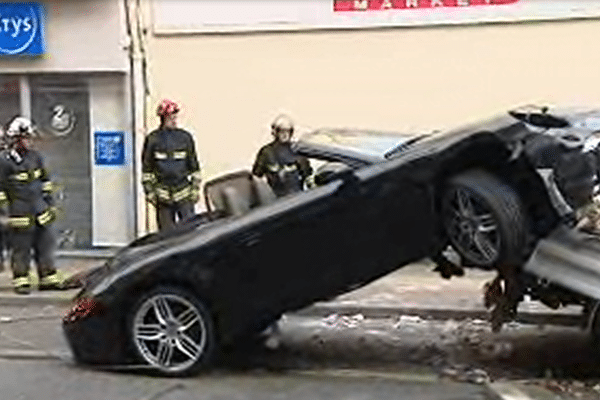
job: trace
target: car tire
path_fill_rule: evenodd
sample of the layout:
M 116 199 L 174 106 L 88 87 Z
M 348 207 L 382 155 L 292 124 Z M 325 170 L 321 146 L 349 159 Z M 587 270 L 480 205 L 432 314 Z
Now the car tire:
M 204 303 L 196 296 L 187 290 L 173 286 L 160 286 L 151 290 L 140 297 L 132 309 L 128 321 L 128 334 L 133 349 L 138 360 L 151 367 L 161 375 L 172 376 L 190 376 L 212 363 L 217 346 L 214 325 L 212 317 Z
M 445 232 L 454 249 L 460 254 L 465 265 L 489 269 L 502 266 L 517 266 L 525 261 L 528 235 L 526 214 L 518 194 L 513 188 L 488 172 L 480 170 L 472 170 L 451 178 L 446 186 L 442 199 L 442 219 Z

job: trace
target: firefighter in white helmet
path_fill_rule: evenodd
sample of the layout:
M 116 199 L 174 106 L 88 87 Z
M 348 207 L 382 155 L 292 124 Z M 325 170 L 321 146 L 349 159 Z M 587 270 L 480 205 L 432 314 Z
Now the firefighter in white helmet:
M 57 272 L 54 261 L 54 249 L 55 239 L 51 223 L 57 218 L 52 198 L 53 186 L 41 155 L 33 149 L 31 141 L 35 133 L 34 125 L 28 118 L 17 117 L 9 125 L 6 131 L 6 149 L 0 153 L 0 205 L 4 215 L 3 220 L 7 226 L 11 238 L 13 283 L 14 290 L 19 294 L 26 294 L 30 292 L 31 284 L 29 274 L 32 251 L 40 279 L 38 289 L 43 290 L 57 290 L 64 289 L 64 278 Z
M 312 173 L 312 169 L 307 158 L 296 154 L 291 147 L 291 141 L 294 131 L 294 125 L 291 119 L 286 115 L 281 114 L 271 123 L 271 130 L 274 140 L 260 149 L 257 155 L 252 170 L 253 174 L 259 177 L 266 176 L 268 182 L 271 187 L 277 196 L 282 196 L 302 190 L 304 182 Z

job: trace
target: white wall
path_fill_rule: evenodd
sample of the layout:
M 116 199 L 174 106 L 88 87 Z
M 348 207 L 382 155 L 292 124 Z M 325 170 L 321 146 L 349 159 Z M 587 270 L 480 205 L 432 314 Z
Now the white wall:
M 258 148 L 270 139 L 269 124 L 279 111 L 288 111 L 299 124 L 310 127 L 329 126 L 366 127 L 406 131 L 449 127 L 476 119 L 524 103 L 532 102 L 600 104 L 600 53 L 596 38 L 600 37 L 600 20 L 444 27 L 368 30 L 212 35 L 190 35 L 149 37 L 151 95 L 148 119 L 150 127 L 157 123 L 154 113 L 156 102 L 163 97 L 171 97 L 182 102 L 182 121 L 196 136 L 200 156 L 203 162 L 205 179 L 228 170 L 250 167 Z
M 130 125 L 128 115 L 127 100 L 125 86 L 125 76 L 114 75 L 110 76 L 90 78 L 90 119 L 91 133 L 92 193 L 92 243 L 97 246 L 104 246 L 123 245 L 134 239 L 134 208 L 135 204 L 133 178 L 133 150 Z M 120 131 L 125 132 L 125 166 L 108 166 L 94 165 L 94 142 L 93 133 L 99 131 Z

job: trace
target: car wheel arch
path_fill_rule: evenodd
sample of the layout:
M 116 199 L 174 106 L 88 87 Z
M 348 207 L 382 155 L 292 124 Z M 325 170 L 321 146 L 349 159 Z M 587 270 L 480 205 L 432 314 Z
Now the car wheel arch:
M 557 225 L 558 217 L 553 207 L 542 179 L 528 161 L 522 157 L 507 163 L 509 154 L 507 146 L 500 141 L 476 141 L 449 149 L 441 155 L 441 160 L 437 163 L 431 180 L 434 187 L 434 201 L 436 214 L 441 212 L 442 197 L 448 183 L 452 178 L 475 168 L 483 170 L 489 173 L 513 188 L 518 194 L 528 214 L 532 228 L 532 233 L 536 236 L 542 236 L 550 232 Z

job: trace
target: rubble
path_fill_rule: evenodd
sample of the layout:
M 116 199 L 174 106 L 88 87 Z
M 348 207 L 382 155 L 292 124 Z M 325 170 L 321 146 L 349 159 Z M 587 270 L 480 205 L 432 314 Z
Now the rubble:
M 353 328 L 358 327 L 359 324 L 365 320 L 364 315 L 358 314 L 351 316 L 340 316 L 337 314 L 332 314 L 322 319 L 320 325 L 323 326 L 332 328 L 333 327 L 342 327 Z
M 468 366 L 462 365 L 456 365 L 456 366 L 444 368 L 440 373 L 441 377 L 449 378 L 458 382 L 465 382 L 477 384 L 482 384 L 490 381 L 488 373 L 482 369 L 472 368 Z
M 500 341 L 501 342 L 493 342 L 483 343 L 476 347 L 477 352 L 480 357 L 487 360 L 504 359 L 508 359 L 512 356 L 514 351 L 514 347 L 512 343 Z

